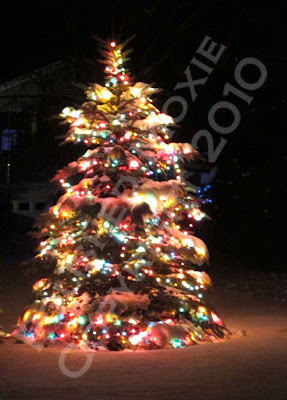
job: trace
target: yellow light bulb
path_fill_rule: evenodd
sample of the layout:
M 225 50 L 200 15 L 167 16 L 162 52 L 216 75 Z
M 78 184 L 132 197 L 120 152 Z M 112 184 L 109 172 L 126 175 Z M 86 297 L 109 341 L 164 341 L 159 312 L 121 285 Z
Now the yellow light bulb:
M 112 95 L 112 93 L 108 90 L 106 89 L 104 89 L 101 91 L 101 95 L 103 99 L 108 101 L 109 100 L 111 99 Z
M 132 96 L 135 97 L 139 97 L 140 93 L 141 93 L 141 89 L 134 87 L 133 86 L 130 90 Z
M 23 317 L 23 320 L 26 321 L 29 317 L 31 313 L 29 310 L 27 311 L 26 311 Z

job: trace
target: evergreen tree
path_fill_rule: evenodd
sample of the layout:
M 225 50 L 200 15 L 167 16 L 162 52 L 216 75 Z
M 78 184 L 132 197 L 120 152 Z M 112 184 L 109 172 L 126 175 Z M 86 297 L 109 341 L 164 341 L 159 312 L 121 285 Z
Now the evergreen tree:
M 38 221 L 41 239 L 38 258 L 55 260 L 55 267 L 52 274 L 33 284 L 34 300 L 26 309 L 14 334 L 23 335 L 32 341 L 53 340 L 71 341 L 80 346 L 113 350 L 142 348 L 147 349 L 184 346 L 199 342 L 222 339 L 226 330 L 221 320 L 208 306 L 205 299 L 211 280 L 202 269 L 208 262 L 208 251 L 203 241 L 192 235 L 192 223 L 206 217 L 200 208 L 205 199 L 183 182 L 182 173 L 184 168 L 197 168 L 199 154 L 187 143 L 175 143 L 170 140 L 171 126 L 175 125 L 172 117 L 162 113 L 153 105 L 152 96 L 159 91 L 148 84 L 140 82 L 134 83 L 126 66 L 130 50 L 125 50 L 128 41 L 121 45 L 100 41 L 105 67 L 105 86 L 94 84 L 84 88 L 88 100 L 79 108 L 65 107 L 60 115 L 70 127 L 63 142 L 84 143 L 89 148 L 82 156 L 58 172 L 54 179 L 59 181 L 65 192 L 47 214 L 43 214 Z

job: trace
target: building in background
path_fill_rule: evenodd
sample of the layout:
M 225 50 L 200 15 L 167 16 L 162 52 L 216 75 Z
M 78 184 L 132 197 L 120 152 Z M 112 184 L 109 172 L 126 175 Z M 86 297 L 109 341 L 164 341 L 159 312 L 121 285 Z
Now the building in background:
M 8 200 L 7 185 L 0 185 L 0 193 L 1 205 L 4 206 L 6 201 L 9 200 L 9 207 L 10 211 L 24 216 L 33 218 L 37 217 L 40 213 L 48 211 L 51 206 L 56 200 L 58 192 L 56 186 L 50 183 L 44 183 L 36 182 L 34 183 L 12 184 L 10 188 L 9 198 Z
M 83 91 L 74 84 L 80 82 L 80 78 L 84 64 L 74 59 L 63 61 L 58 61 L 6 82 L 0 83 L 0 206 L 2 210 L 9 210 L 15 213 L 34 218 L 42 212 L 48 209 L 57 195 L 57 187 L 48 182 L 63 162 L 58 155 L 59 140 L 55 140 L 61 131 L 59 121 L 51 118 L 56 115 L 68 104 L 73 105 L 82 102 Z

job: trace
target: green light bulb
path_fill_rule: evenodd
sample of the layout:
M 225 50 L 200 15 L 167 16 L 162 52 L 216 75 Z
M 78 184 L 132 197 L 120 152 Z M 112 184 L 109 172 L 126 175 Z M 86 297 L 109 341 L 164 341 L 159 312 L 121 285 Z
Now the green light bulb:
M 84 325 L 86 322 L 86 317 L 85 316 L 81 316 L 78 318 L 78 322 L 80 325 Z

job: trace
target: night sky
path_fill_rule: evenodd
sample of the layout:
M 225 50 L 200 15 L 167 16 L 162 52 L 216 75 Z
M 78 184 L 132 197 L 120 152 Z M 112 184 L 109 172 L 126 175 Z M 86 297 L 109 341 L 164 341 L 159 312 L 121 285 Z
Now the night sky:
M 235 57 L 251 55 L 263 58 L 265 62 L 278 62 L 286 51 L 286 6 L 281 2 L 273 2 L 268 5 L 258 2 L 236 1 L 179 1 L 175 3 L 160 1 L 151 1 L 139 2 L 125 1 L 103 2 L 95 1 L 71 3 L 67 2 L 57 2 L 41 3 L 32 1 L 19 4 L 13 1 L 5 3 L 5 12 L 1 12 L 1 47 L 2 51 L 1 74 L 1 81 L 62 58 L 70 56 L 87 56 L 92 57 L 96 55 L 96 44 L 91 38 L 92 33 L 106 39 L 108 37 L 124 40 L 132 34 L 137 34 L 132 44 L 135 49 L 133 64 L 137 71 L 152 64 L 153 74 L 159 66 L 164 68 L 164 75 L 169 75 L 169 81 L 180 79 L 180 71 L 177 76 L 170 76 L 170 72 L 176 70 L 175 63 L 180 66 L 188 62 L 203 37 L 207 34 L 219 43 L 224 43 L 228 48 L 228 58 L 224 62 L 229 62 Z
M 254 93 L 252 105 L 240 104 L 241 122 L 237 130 L 228 137 L 228 142 L 216 162 L 218 173 L 214 186 L 215 207 L 213 211 L 217 218 L 214 224 L 214 239 L 209 240 L 216 246 L 220 243 L 223 251 L 233 247 L 235 252 L 241 248 L 250 249 L 245 255 L 268 265 L 275 258 L 277 264 L 283 264 L 286 227 L 285 199 L 287 194 L 286 177 L 286 148 L 283 144 L 285 140 L 286 98 L 287 79 L 286 75 L 287 45 L 286 2 L 214 1 L 180 1 L 169 4 L 164 1 L 125 2 L 121 1 L 110 2 L 88 1 L 76 2 L 31 2 L 23 3 L 7 2 L 0 16 L 0 33 L 2 59 L 0 67 L 0 79 L 1 83 L 56 61 L 74 57 L 84 64 L 98 59 L 97 44 L 91 35 L 122 41 L 135 34 L 130 46 L 134 48 L 130 68 L 139 81 L 153 82 L 164 90 L 158 101 L 159 108 L 168 96 L 174 95 L 173 89 L 176 83 L 186 81 L 184 71 L 205 36 L 210 36 L 216 43 L 226 45 L 226 50 L 193 104 L 187 89 L 181 91 L 180 95 L 186 98 L 190 105 L 188 114 L 182 123 L 176 138 L 183 141 L 189 141 L 194 133 L 203 128 L 208 129 L 207 115 L 211 106 L 222 99 L 223 86 L 227 82 L 233 82 L 234 68 L 243 57 L 255 57 L 263 62 L 268 72 L 268 77 L 263 87 Z M 93 78 L 102 77 L 95 69 Z M 217 144 L 220 137 L 215 132 L 214 139 Z M 201 142 L 202 152 L 207 151 Z

